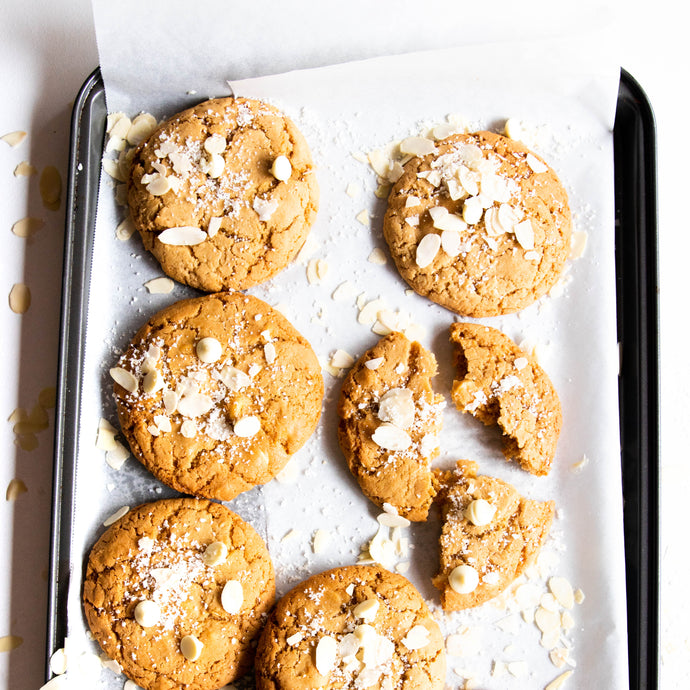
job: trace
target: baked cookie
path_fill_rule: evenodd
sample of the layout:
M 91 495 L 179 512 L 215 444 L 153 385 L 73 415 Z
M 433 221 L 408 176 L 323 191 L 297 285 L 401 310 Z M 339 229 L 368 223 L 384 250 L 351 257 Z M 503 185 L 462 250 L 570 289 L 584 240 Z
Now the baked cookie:
M 395 332 L 384 337 L 361 357 L 350 370 L 342 385 L 338 406 L 339 423 L 338 432 L 340 445 L 350 468 L 365 495 L 381 508 L 385 502 L 395 507 L 400 515 L 414 521 L 425 520 L 435 494 L 429 463 L 439 454 L 438 436 L 442 422 L 443 397 L 432 390 L 431 379 L 436 373 L 436 359 L 417 342 L 410 341 L 401 333 Z
M 443 637 L 421 596 L 407 579 L 377 566 L 349 566 L 334 569 L 313 576 L 290 591 L 277 603 L 260 637 L 255 664 L 257 690 L 308 690 L 335 688 L 379 688 L 383 690 L 408 690 L 444 688 L 445 658 Z
M 517 460 L 522 468 L 535 475 L 546 475 L 551 467 L 562 425 L 562 414 L 559 398 L 548 376 L 532 356 L 524 352 L 506 335 L 494 328 L 474 323 L 453 323 L 450 330 L 450 340 L 455 346 L 455 362 L 457 370 L 457 379 L 453 381 L 452 398 L 458 410 L 470 413 L 487 425 L 498 424 L 504 435 L 504 454 L 508 460 Z
M 253 662 L 253 647 L 265 615 L 274 603 L 274 573 L 269 554 L 263 541 L 251 526 L 221 504 L 205 500 L 178 498 L 145 504 L 133 509 L 107 529 L 93 547 L 88 560 L 83 591 L 84 610 L 90 628 L 104 652 L 121 666 L 125 674 L 145 690 L 214 690 L 245 674 Z
M 566 191 L 551 168 L 521 143 L 490 132 L 452 135 L 436 143 L 434 152 L 413 158 L 406 163 L 402 174 L 391 190 L 383 225 L 384 235 L 400 274 L 417 293 L 464 316 L 483 317 L 516 312 L 546 294 L 559 279 L 569 252 L 571 229 L 571 218 Z
M 121 427 L 134 455 L 162 482 L 183 493 L 225 500 L 273 478 L 312 434 L 320 417 L 323 385 L 320 365 L 310 345 L 281 314 L 259 299 L 239 293 L 224 292 L 177 302 L 157 313 L 138 332 L 116 366 L 111 371 Z
M 445 473 L 445 488 L 439 492 L 442 514 L 442 534 L 440 538 L 440 572 L 433 582 L 441 591 L 442 607 L 448 612 L 478 606 L 501 593 L 533 562 L 547 537 L 554 514 L 554 501 L 543 502 L 525 499 L 510 485 L 498 479 L 486 476 L 477 476 L 477 463 L 460 461 L 456 472 Z
M 286 266 L 294 257 L 304 242 L 317 214 L 319 192 L 310 151 L 304 137 L 289 118 L 268 103 L 244 98 L 222 98 L 204 102 L 172 117 L 137 147 L 133 157 L 128 185 L 128 200 L 133 222 L 142 237 L 144 247 L 158 259 L 163 270 L 173 279 L 208 292 L 230 289 L 244 289 L 267 280 Z

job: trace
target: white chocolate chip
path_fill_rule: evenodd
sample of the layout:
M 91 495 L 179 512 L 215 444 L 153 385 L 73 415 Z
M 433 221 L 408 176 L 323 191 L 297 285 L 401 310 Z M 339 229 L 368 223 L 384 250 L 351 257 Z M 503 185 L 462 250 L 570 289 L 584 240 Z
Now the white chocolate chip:
M 419 268 L 424 268 L 430 265 L 435 258 L 441 246 L 441 236 L 435 233 L 429 233 L 422 238 L 416 248 L 415 262 Z
M 214 567 L 223 563 L 226 561 L 228 553 L 228 547 L 224 542 L 216 541 L 209 544 L 204 551 L 202 558 L 203 562 L 208 566 Z
M 408 649 L 412 650 L 421 649 L 427 646 L 430 641 L 430 634 L 428 629 L 422 625 L 416 625 L 410 629 L 405 637 L 401 641 Z
M 225 167 L 225 160 L 220 154 L 211 154 L 209 159 L 204 167 L 202 171 L 206 173 L 210 178 L 215 179 L 219 178 L 223 174 Z
M 317 671 L 320 675 L 328 676 L 335 665 L 337 653 L 337 643 L 335 639 L 329 636 L 325 636 L 320 638 L 315 651 L 315 664 Z
M 234 432 L 236 436 L 247 438 L 252 437 L 260 431 L 261 427 L 260 419 L 256 416 L 250 415 L 251 416 L 246 416 L 236 421 L 234 425 Z
M 406 388 L 393 388 L 385 393 L 381 398 L 379 402 L 378 418 L 384 422 L 389 422 L 397 427 L 401 429 L 406 429 L 413 425 L 415 414 L 415 405 L 412 391 Z
M 479 576 L 477 570 L 471 566 L 467 565 L 461 565 L 454 568 L 449 575 L 448 580 L 451 589 L 460 594 L 467 594 L 473 592 L 479 584 Z
M 228 580 L 224 586 L 221 595 L 221 604 L 224 610 L 229 613 L 234 615 L 239 613 L 242 607 L 244 600 L 244 596 L 241 582 L 234 580 Z
M 134 613 L 135 620 L 140 626 L 145 628 L 155 626 L 160 622 L 161 612 L 159 605 L 155 602 L 150 600 L 143 600 L 138 603 L 135 608 Z
M 389 423 L 382 423 L 375 431 L 372 435 L 372 439 L 378 446 L 387 450 L 398 451 L 404 450 L 410 446 L 412 439 L 406 431 Z
M 209 136 L 204 142 L 203 146 L 205 151 L 211 155 L 223 153 L 226 149 L 227 143 L 225 137 L 216 133 Z
M 470 503 L 465 510 L 465 516 L 474 526 L 485 526 L 491 522 L 496 512 L 496 507 L 484 499 L 477 499 L 470 502 Z
M 219 360 L 223 352 L 222 344 L 215 338 L 211 337 L 204 337 L 199 340 L 196 345 L 196 353 L 198 358 L 205 363 L 213 363 Z
M 31 292 L 27 285 L 21 283 L 17 283 L 12 286 L 8 300 L 10 308 L 14 313 L 21 314 L 25 313 L 29 308 L 31 304 Z
M 292 173 L 292 166 L 288 158 L 284 155 L 279 155 L 273 162 L 271 169 L 271 174 L 278 180 L 283 182 L 288 180 Z
M 165 229 L 157 235 L 157 240 L 163 244 L 175 246 L 195 246 L 205 241 L 208 237 L 207 233 L 197 227 L 187 226 L 180 226 Z
M 126 391 L 131 394 L 135 393 L 138 389 L 138 380 L 132 373 L 120 367 L 114 367 L 109 370 L 109 373 L 112 379 Z
M 180 642 L 180 650 L 183 656 L 189 661 L 195 661 L 199 659 L 204 645 L 195 635 L 185 635 Z

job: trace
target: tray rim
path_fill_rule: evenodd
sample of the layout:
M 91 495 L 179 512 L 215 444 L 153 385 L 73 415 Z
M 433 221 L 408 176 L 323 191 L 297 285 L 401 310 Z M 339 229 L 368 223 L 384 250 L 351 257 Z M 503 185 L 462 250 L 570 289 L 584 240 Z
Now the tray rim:
M 630 73 L 621 67 L 616 117 L 618 123 L 622 102 L 636 110 L 641 122 L 636 143 L 644 164 L 643 195 L 632 200 L 642 221 L 637 229 L 638 251 L 633 260 L 617 258 L 618 303 L 617 310 L 622 364 L 619 387 L 626 381 L 624 365 L 630 357 L 638 366 L 634 389 L 639 404 L 635 421 L 645 458 L 638 457 L 643 466 L 628 467 L 621 437 L 621 462 L 624 475 L 633 473 L 638 493 L 635 512 L 628 500 L 624 509 L 628 618 L 630 689 L 656 689 L 658 680 L 658 465 L 659 457 L 658 418 L 658 339 L 656 161 L 656 126 L 651 105 L 643 89 Z M 81 136 L 84 117 L 96 98 L 104 95 L 104 84 L 99 66 L 85 80 L 74 102 L 71 122 L 63 264 L 52 497 L 45 673 L 46 682 L 51 678 L 50 658 L 66 632 L 65 598 L 70 576 L 71 528 L 72 508 L 68 511 L 64 503 L 65 493 L 73 491 L 74 467 L 65 461 L 76 442 L 76 419 L 65 412 L 80 398 L 81 385 L 70 387 L 69 383 L 81 381 L 84 294 L 83 285 L 90 274 L 90 265 L 82 265 L 83 273 L 76 275 L 74 269 L 74 257 L 85 259 L 84 250 L 90 242 L 87 233 L 80 235 L 77 231 L 78 222 L 95 213 L 96 200 L 89 200 L 80 180 L 84 143 Z M 634 302 L 622 288 L 621 273 L 626 260 L 627 269 L 646 270 L 642 283 L 637 282 Z M 641 316 L 627 331 L 621 325 L 621 313 L 638 309 L 642 300 Z M 629 549 L 640 557 L 640 577 L 631 581 L 628 570 Z M 628 171 L 614 165 L 616 177 L 616 221 L 619 226 L 619 178 Z M 644 342 L 632 341 L 627 337 L 631 329 L 638 338 L 644 336 Z M 616 125 L 614 125 L 614 162 L 618 161 L 616 150 Z M 79 321 L 72 318 L 78 311 Z M 625 428 L 621 421 L 621 436 Z M 69 356 L 76 350 L 76 358 Z

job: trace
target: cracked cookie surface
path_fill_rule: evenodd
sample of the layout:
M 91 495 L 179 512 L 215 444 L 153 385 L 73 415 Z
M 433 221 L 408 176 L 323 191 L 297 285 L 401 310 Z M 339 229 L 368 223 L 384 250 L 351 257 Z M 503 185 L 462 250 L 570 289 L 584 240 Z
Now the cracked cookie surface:
M 551 380 L 532 355 L 524 352 L 506 335 L 494 328 L 474 323 L 453 323 L 450 330 L 450 340 L 454 344 L 457 375 L 452 388 L 452 399 L 460 412 L 468 412 L 487 425 L 498 424 L 503 433 L 504 443 L 504 454 L 508 460 L 516 460 L 523 469 L 535 475 L 546 475 L 551 468 L 562 426 L 562 413 L 559 399 Z
M 461 315 L 475 317 L 494 316 L 518 311 L 546 294 L 558 281 L 569 253 L 571 230 L 571 218 L 566 191 L 553 170 L 521 143 L 491 132 L 451 135 L 435 144 L 435 152 L 409 160 L 391 191 L 383 224 L 384 235 L 401 276 L 419 294 Z
M 309 343 L 281 314 L 257 298 L 240 293 L 224 292 L 177 302 L 157 313 L 140 329 L 112 371 L 120 425 L 134 455 L 161 481 L 182 493 L 229 501 L 240 493 L 272 479 L 311 436 L 320 417 L 323 388 L 321 368 Z
M 315 575 L 295 587 L 277 603 L 261 635 L 256 655 L 256 685 L 258 690 L 314 690 L 318 688 L 379 688 L 386 690 L 440 689 L 444 687 L 445 673 L 444 641 L 439 628 L 420 594 L 407 579 L 377 566 L 345 566 Z
M 502 480 L 484 475 L 477 476 L 477 463 L 460 461 L 457 470 L 445 473 L 441 483 L 445 485 L 439 493 L 442 512 L 442 534 L 440 538 L 440 572 L 433 582 L 441 591 L 441 599 L 444 610 L 453 611 L 478 606 L 503 592 L 536 558 L 548 534 L 553 517 L 555 505 L 553 501 L 542 502 L 523 498 L 514 487 Z
M 436 360 L 432 354 L 399 332 L 384 337 L 361 357 L 350 370 L 342 385 L 338 406 L 339 424 L 338 431 L 340 445 L 352 473 L 366 496 L 381 508 L 385 502 L 395 507 L 400 515 L 414 521 L 425 520 L 435 494 L 430 467 L 431 461 L 439 454 L 438 437 L 442 422 L 443 397 L 432 390 L 431 379 L 436 373 Z
M 84 608 L 89 627 L 105 653 L 122 667 L 125 674 L 145 690 L 210 690 L 218 688 L 243 675 L 252 663 L 254 642 L 261 629 L 262 617 L 272 606 L 275 592 L 273 566 L 264 542 L 250 525 L 222 505 L 211 501 L 181 498 L 164 500 L 135 507 L 109 528 L 94 545 L 89 556 L 83 590 Z M 241 582 L 241 595 L 232 614 L 225 610 L 223 592 L 228 582 Z M 182 638 L 193 635 L 201 644 L 198 658 L 190 661 L 182 652 Z M 145 601 L 149 607 L 149 619 L 141 618 L 137 606 Z M 224 553 L 211 559 L 208 554 L 212 544 Z
M 247 288 L 271 278 L 292 260 L 306 239 L 317 213 L 319 192 L 310 151 L 304 137 L 289 118 L 268 103 L 245 98 L 224 98 L 207 101 L 176 115 L 159 127 L 134 153 L 128 185 L 128 200 L 132 219 L 146 248 L 154 255 L 170 278 L 208 292 Z M 191 244 L 173 244 L 162 241 L 164 231 L 172 228 L 193 228 L 183 233 Z M 284 157 L 289 163 L 289 176 L 271 172 L 277 157 Z

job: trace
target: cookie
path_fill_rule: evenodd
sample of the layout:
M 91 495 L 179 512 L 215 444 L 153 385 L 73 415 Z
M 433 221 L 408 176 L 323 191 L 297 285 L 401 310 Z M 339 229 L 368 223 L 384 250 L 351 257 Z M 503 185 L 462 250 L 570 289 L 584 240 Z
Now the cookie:
M 309 690 L 335 688 L 379 688 L 383 690 L 433 690 L 444 687 L 445 671 L 444 641 L 438 626 L 417 590 L 403 577 L 377 566 L 349 566 L 334 569 L 313 576 L 290 591 L 277 603 L 260 637 L 255 664 L 257 690 Z
M 506 335 L 494 328 L 474 323 L 453 323 L 450 330 L 450 340 L 454 344 L 457 375 L 452 387 L 452 398 L 459 411 L 470 413 L 487 425 L 498 424 L 503 433 L 504 443 L 504 454 L 508 460 L 516 460 L 522 468 L 535 475 L 546 475 L 551 468 L 562 426 L 562 415 L 560 402 L 552 382 L 533 356 L 524 352 Z
M 138 146 L 133 156 L 128 183 L 128 201 L 132 220 L 142 239 L 144 247 L 154 255 L 167 275 L 180 282 L 208 292 L 230 289 L 245 289 L 271 278 L 292 260 L 304 242 L 316 217 L 319 192 L 310 150 L 302 134 L 288 117 L 269 104 L 245 98 L 221 98 L 207 101 L 176 115 L 162 125 Z
M 245 674 L 253 662 L 253 650 L 264 616 L 272 606 L 274 597 L 274 571 L 265 543 L 251 526 L 221 504 L 205 500 L 179 498 L 163 500 L 134 508 L 112 525 L 96 542 L 89 555 L 83 590 L 83 602 L 88 625 L 104 652 L 121 666 L 125 674 L 145 690 L 214 690 Z
M 433 582 L 441 591 L 442 607 L 449 612 L 478 606 L 500 594 L 534 561 L 548 535 L 554 512 L 554 501 L 542 502 L 523 498 L 510 484 L 489 476 L 477 476 L 477 463 L 460 461 L 456 472 L 447 473 L 444 479 L 446 486 L 439 494 L 442 511 L 442 534 L 440 538 L 440 572 Z
M 402 174 L 391 189 L 383 224 L 384 235 L 401 276 L 419 294 L 461 315 L 473 317 L 484 317 L 517 312 L 547 293 L 558 281 L 569 253 L 571 230 L 571 218 L 566 191 L 553 170 L 521 143 L 490 132 L 452 135 L 436 143 L 432 153 L 414 157 L 405 164 Z
M 320 365 L 308 341 L 278 312 L 257 298 L 234 292 L 224 292 L 177 302 L 157 313 L 136 334 L 115 368 L 111 369 L 121 428 L 134 455 L 161 481 L 180 492 L 229 501 L 238 494 L 273 478 L 312 434 L 320 417 L 323 385 Z
M 365 495 L 381 508 L 385 502 L 395 507 L 400 515 L 414 521 L 425 520 L 435 492 L 429 463 L 439 454 L 438 437 L 442 422 L 441 413 L 445 404 L 443 396 L 433 393 L 430 380 L 436 373 L 436 359 L 417 342 L 410 341 L 401 333 L 396 332 L 384 337 L 361 357 L 350 370 L 343 383 L 338 404 L 339 425 L 338 430 L 339 442 L 350 469 Z

